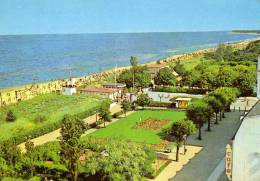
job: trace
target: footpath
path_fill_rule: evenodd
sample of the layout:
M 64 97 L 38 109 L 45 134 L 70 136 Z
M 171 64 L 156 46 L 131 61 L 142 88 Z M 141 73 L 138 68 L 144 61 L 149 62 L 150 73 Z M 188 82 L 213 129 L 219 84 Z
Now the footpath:
M 35 146 L 44 144 L 48 142 L 55 141 L 57 141 L 60 136 L 61 136 L 60 131 L 61 130 L 60 128 L 53 131 L 38 137 L 31 140 L 34 144 Z M 110 108 L 111 115 L 112 114 L 122 111 L 121 110 L 121 105 L 117 104 Z M 84 121 L 85 123 L 90 124 L 94 122 L 96 122 L 96 114 L 93 115 L 88 117 L 84 119 Z M 25 152 L 25 142 L 22 143 L 17 146 L 22 150 L 20 151 Z M 93 128 L 91 129 L 90 129 L 84 133 L 84 135 L 88 134 L 96 130 L 97 129 Z M 117 119 L 113 119 L 112 122 L 110 122 L 106 123 L 106 125 L 110 124 L 116 121 L 117 121 Z M 128 114 L 131 113 L 130 111 Z

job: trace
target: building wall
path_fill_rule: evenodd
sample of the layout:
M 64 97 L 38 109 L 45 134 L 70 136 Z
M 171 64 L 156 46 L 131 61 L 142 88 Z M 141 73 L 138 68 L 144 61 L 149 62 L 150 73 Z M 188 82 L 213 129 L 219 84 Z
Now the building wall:
M 254 117 L 245 118 L 235 137 L 235 139 L 233 142 L 233 157 L 232 176 L 232 180 L 235 181 L 259 181 L 260 179 L 260 131 L 259 133 L 260 127 L 260 116 L 252 116 Z
M 257 72 L 257 98 L 260 99 L 260 57 L 258 57 L 258 61 Z

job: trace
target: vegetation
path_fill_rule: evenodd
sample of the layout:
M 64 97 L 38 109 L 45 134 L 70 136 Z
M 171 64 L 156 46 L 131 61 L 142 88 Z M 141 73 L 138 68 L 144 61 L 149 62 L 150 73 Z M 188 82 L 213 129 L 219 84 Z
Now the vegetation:
M 123 71 L 118 77 L 117 81 L 120 83 L 125 83 L 128 88 L 143 88 L 148 87 L 151 83 L 151 76 L 147 67 L 147 66 L 138 65 L 137 59 L 135 57 L 131 57 L 130 64 L 131 62 L 132 67 L 128 70 Z
M 105 180 L 136 181 L 142 180 L 143 176 L 148 176 L 152 174 L 152 163 L 155 159 L 155 154 L 154 150 L 148 147 L 144 147 L 139 144 L 125 142 L 116 140 L 106 139 L 99 140 L 86 138 L 84 141 L 88 149 L 93 150 L 88 155 L 86 161 L 82 165 L 82 170 L 93 175 L 98 175 Z
M 69 96 L 53 94 L 45 94 L 26 101 L 19 102 L 19 103 L 0 108 L 0 141 L 1 141 L 13 138 L 18 143 L 25 141 L 26 136 L 36 137 L 51 131 L 60 127 L 65 114 L 76 115 L 81 118 L 84 118 L 93 114 L 94 114 L 95 110 L 104 102 L 101 99 L 93 96 L 81 95 L 77 95 Z M 7 122 L 6 119 L 7 111 L 8 113 L 10 109 L 16 117 L 15 122 Z
M 61 131 L 61 143 L 60 141 L 61 149 L 61 155 L 63 164 L 65 165 L 70 174 L 70 176 L 71 180 L 76 181 L 77 181 L 78 175 L 79 158 L 83 152 L 83 148 L 81 144 L 80 143 L 80 137 L 84 132 L 86 129 L 86 125 L 85 127 L 84 122 L 74 117 L 66 115 L 62 122 Z
M 184 120 L 177 121 L 172 123 L 171 127 L 166 130 L 165 132 L 165 136 L 167 140 L 175 142 L 176 146 L 176 160 L 178 163 L 179 159 L 179 149 L 184 143 L 188 136 L 195 133 L 196 131 L 196 127 L 192 122 L 192 121 L 184 119 Z
M 148 106 L 151 102 L 151 98 L 146 94 L 142 94 L 138 96 L 136 101 L 134 102 L 138 105 L 144 107 L 144 106 Z
M 7 113 L 6 118 L 7 123 L 8 122 L 12 122 L 16 120 L 16 116 L 14 114 L 10 109 Z
M 62 136 L 60 142 L 53 142 L 39 146 L 35 146 L 28 140 L 26 144 L 27 153 L 22 153 L 14 143 L 9 141 L 2 145 L 0 151 L 0 180 L 7 180 L 75 180 L 89 180 L 89 178 L 94 178 L 94 180 L 120 180 L 124 181 L 131 180 L 142 180 L 144 176 L 151 176 L 153 172 L 152 165 L 155 158 L 155 153 L 152 148 L 138 144 L 121 141 L 107 139 L 103 140 L 91 139 L 87 138 L 80 140 L 80 136 L 86 128 L 83 122 L 72 116 L 66 116 L 63 121 L 63 124 L 61 132 Z
M 107 105 L 103 104 L 99 109 L 98 114 L 99 118 L 103 123 L 105 128 L 105 125 L 106 127 L 105 122 L 110 122 L 112 117 L 109 109 L 109 105 Z
M 105 138 L 113 138 L 122 140 L 126 140 L 134 142 L 153 144 L 157 144 L 161 142 L 162 140 L 159 134 L 162 130 L 162 129 L 171 125 L 171 123 L 185 118 L 185 112 L 169 110 L 165 111 L 151 110 L 144 110 L 142 111 L 138 111 L 124 118 L 122 118 L 117 122 L 106 127 L 106 129 L 100 129 L 88 135 L 88 137 Z M 167 120 L 170 122 L 164 126 L 163 128 L 157 130 L 137 129 L 132 129 L 138 124 L 150 118 L 153 119 Z
M 230 61 L 239 62 L 243 62 L 247 61 L 252 62 L 257 62 L 257 59 L 260 52 L 260 40 L 252 42 L 245 48 L 236 50 L 229 45 L 220 44 L 215 52 L 209 53 L 206 56 L 206 58 L 210 58 L 214 59 L 218 61 L 225 61 L 232 62 Z
M 195 125 L 197 125 L 198 131 L 199 129 L 198 139 L 201 140 L 202 138 L 201 133 L 201 129 L 205 122 L 206 122 L 207 118 L 205 113 L 207 110 L 207 104 L 202 100 L 195 100 L 197 101 L 193 101 L 188 107 L 186 113 L 188 119 L 192 120 Z
M 177 81 L 175 76 L 173 74 L 171 70 L 169 69 L 171 68 L 166 67 L 161 69 L 160 69 L 155 78 L 154 79 L 155 84 L 158 85 L 171 86 L 175 85 L 176 81 Z
M 123 100 L 122 104 L 121 102 L 121 107 L 126 117 L 126 112 L 131 110 L 131 102 L 127 100 Z

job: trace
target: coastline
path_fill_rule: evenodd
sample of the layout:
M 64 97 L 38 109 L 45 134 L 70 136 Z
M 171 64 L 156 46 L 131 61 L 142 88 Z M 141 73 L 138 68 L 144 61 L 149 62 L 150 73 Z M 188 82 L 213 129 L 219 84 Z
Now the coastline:
M 66 78 L 64 79 L 36 83 L 34 84 L 30 84 L 0 89 L 0 108 L 2 105 L 3 99 L 9 101 L 4 105 L 8 105 L 22 100 L 26 100 L 42 94 L 60 91 L 64 88 L 63 87 L 70 78 Z M 76 82 L 77 87 L 83 84 L 89 84 L 101 80 L 103 80 L 112 75 L 116 72 L 118 74 L 125 70 L 130 68 L 130 66 L 124 66 L 116 69 L 111 69 L 85 76 L 79 77 L 74 78 Z M 213 51 L 217 48 L 215 47 L 209 48 L 197 50 L 189 53 L 184 53 L 176 55 L 171 56 L 157 60 L 154 60 L 140 65 L 147 65 L 154 64 L 158 62 L 163 63 L 173 62 L 178 60 L 182 60 L 189 59 L 195 57 L 202 56 L 207 53 Z M 260 40 L 260 38 L 256 38 L 252 39 L 243 40 L 238 42 L 225 43 L 238 49 L 242 48 L 246 46 L 250 43 L 254 41 Z

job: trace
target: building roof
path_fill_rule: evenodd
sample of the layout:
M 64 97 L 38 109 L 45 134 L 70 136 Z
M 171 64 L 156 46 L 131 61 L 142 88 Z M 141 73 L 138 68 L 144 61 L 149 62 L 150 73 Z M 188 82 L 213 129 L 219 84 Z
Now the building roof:
M 179 98 L 177 98 L 176 101 L 191 101 L 192 99 L 193 98 L 189 98 L 185 97 L 187 98 L 181 97 Z
M 148 64 L 147 67 L 150 68 L 161 68 L 168 67 L 168 65 L 164 64 L 159 64 L 155 63 L 157 64 Z
M 116 87 L 114 86 L 119 87 L 126 87 L 126 84 L 120 83 L 104 83 L 103 86 L 107 86 Z
M 118 91 L 116 89 L 106 88 L 98 87 L 94 87 L 92 88 L 88 88 L 80 89 L 80 92 L 86 92 L 101 93 L 106 93 L 108 94 L 113 93 Z

